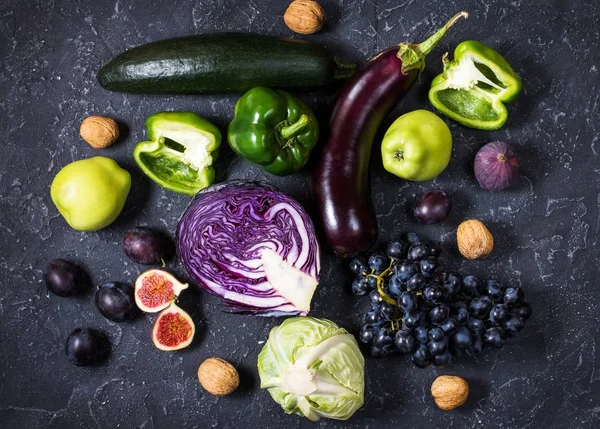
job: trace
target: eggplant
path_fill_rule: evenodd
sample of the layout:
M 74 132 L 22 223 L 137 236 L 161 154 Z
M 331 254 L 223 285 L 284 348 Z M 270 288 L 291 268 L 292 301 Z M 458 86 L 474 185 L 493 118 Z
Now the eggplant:
M 371 247 L 377 239 L 377 223 L 370 190 L 369 165 L 372 146 L 377 131 L 383 121 L 414 83 L 425 66 L 425 57 L 438 43 L 453 24 L 462 17 L 468 17 L 468 12 L 459 12 L 429 38 L 420 44 L 402 43 L 398 46 L 384 50 L 363 65 L 346 83 L 337 95 L 330 121 L 330 136 L 323 150 L 314 175 L 312 187 L 317 209 L 327 241 L 335 253 L 342 256 L 352 256 Z

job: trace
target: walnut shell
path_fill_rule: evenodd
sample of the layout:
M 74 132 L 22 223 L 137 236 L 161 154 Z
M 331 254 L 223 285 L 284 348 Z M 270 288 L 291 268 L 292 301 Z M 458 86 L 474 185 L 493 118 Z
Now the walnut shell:
M 206 391 L 215 396 L 224 396 L 229 394 L 236 390 L 240 381 L 238 372 L 231 364 L 224 360 L 219 358 L 209 358 L 200 365 L 198 371 L 198 378 L 200 383 Z
M 431 387 L 431 392 L 436 405 L 443 410 L 452 410 L 464 404 L 468 398 L 469 388 L 468 383 L 463 378 L 456 376 L 439 376 L 433 383 Z
M 317 32 L 323 27 L 325 19 L 324 11 L 320 4 L 313 0 L 295 0 L 289 6 L 284 15 L 284 20 L 287 26 L 293 31 L 300 34 L 311 34 Z
M 80 134 L 82 138 L 94 148 L 105 148 L 113 144 L 119 138 L 119 129 L 117 124 L 113 119 L 100 116 L 90 116 L 83 121 L 80 127 Z
M 457 242 L 460 253 L 467 259 L 473 260 L 486 257 L 492 252 L 494 244 L 494 240 L 492 235 L 483 223 L 478 220 L 473 219 L 462 222 L 459 226 L 457 232 Z

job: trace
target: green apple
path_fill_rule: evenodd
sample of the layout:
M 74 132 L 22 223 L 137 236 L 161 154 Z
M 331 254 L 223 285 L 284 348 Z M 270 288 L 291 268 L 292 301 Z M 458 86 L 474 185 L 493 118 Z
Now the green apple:
M 73 229 L 81 231 L 94 231 L 104 228 L 113 222 L 122 210 L 131 186 L 131 178 L 129 173 L 123 169 L 112 159 L 106 157 L 98 156 L 73 162 L 67 165 L 60 170 L 52 182 L 50 193 L 53 202 L 67 222 Z

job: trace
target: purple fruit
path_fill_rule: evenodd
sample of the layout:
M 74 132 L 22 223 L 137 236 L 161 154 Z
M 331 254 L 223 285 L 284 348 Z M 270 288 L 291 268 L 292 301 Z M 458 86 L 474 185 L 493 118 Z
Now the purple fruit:
M 482 147 L 475 156 L 474 169 L 476 178 L 482 188 L 492 192 L 504 190 L 515 183 L 519 175 L 520 166 L 516 155 L 511 146 L 505 143 L 497 141 L 489 143 Z
M 417 197 L 414 210 L 414 215 L 422 224 L 435 224 L 441 222 L 447 218 L 452 208 L 452 202 L 449 196 L 444 191 L 437 189 L 435 189 L 422 194 Z
M 88 328 L 78 328 L 73 330 L 67 339 L 65 346 L 65 352 L 69 361 L 73 364 L 79 366 L 86 366 L 98 363 L 107 356 L 110 348 L 108 341 L 102 333 L 94 329 Z
M 137 263 L 147 265 L 153 265 L 162 263 L 165 250 L 163 240 L 159 233 L 147 227 L 136 227 L 128 232 L 124 239 L 123 248 L 126 255 L 132 260 Z
M 118 282 L 109 282 L 100 286 L 96 292 L 95 299 L 96 306 L 102 315 L 108 319 L 117 322 L 122 322 L 126 320 L 133 319 L 137 313 L 137 307 L 134 296 L 134 288 L 129 284 Z
M 57 259 L 50 261 L 45 272 L 45 282 L 49 291 L 61 297 L 67 297 L 82 293 L 88 288 L 89 284 L 88 278 L 80 268 L 70 262 L 63 259 Z

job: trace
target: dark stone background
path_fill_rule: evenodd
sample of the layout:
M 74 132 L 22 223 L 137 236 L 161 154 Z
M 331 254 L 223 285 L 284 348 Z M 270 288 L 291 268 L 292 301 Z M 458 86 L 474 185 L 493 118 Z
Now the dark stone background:
M 599 328 L 598 244 L 600 224 L 599 110 L 599 7 L 596 1 L 490 1 L 467 0 L 431 1 L 404 0 L 322 1 L 329 19 L 323 32 L 307 37 L 354 61 L 363 62 L 381 50 L 402 41 L 421 41 L 458 10 L 468 10 L 472 17 L 459 23 L 430 56 L 427 70 L 385 125 L 405 111 L 430 107 L 426 97 L 430 79 L 441 70 L 441 55 L 469 37 L 491 45 L 505 55 L 523 80 L 523 96 L 510 106 L 510 119 L 500 131 L 488 132 L 467 129 L 448 121 L 454 136 L 454 154 L 449 168 L 433 182 L 409 183 L 383 171 L 376 142 L 373 159 L 373 187 L 382 243 L 409 229 L 442 241 L 448 266 L 524 288 L 535 313 L 520 336 L 498 351 L 489 351 L 474 360 L 465 358 L 445 369 L 416 369 L 405 357 L 366 361 L 366 404 L 349 422 L 324 421 L 314 424 L 296 416 L 287 416 L 258 385 L 255 361 L 269 330 L 281 320 L 226 314 L 216 298 L 196 290 L 182 294 L 181 305 L 191 313 L 199 328 L 196 340 L 188 350 L 168 354 L 155 349 L 150 338 L 152 316 L 144 316 L 131 323 L 113 324 L 96 311 L 92 294 L 68 300 L 48 293 L 41 279 L 48 259 L 61 257 L 81 262 L 96 284 L 112 280 L 133 281 L 144 268 L 130 262 L 121 251 L 121 241 L 127 229 L 142 223 L 172 233 L 189 198 L 163 190 L 142 176 L 131 157 L 134 145 L 145 138 L 144 121 L 149 114 L 165 109 L 194 110 L 225 129 L 237 97 L 137 96 L 109 93 L 96 84 L 96 72 L 103 63 L 124 49 L 162 38 L 229 30 L 295 37 L 281 20 L 287 1 L 200 1 L 2 0 L 0 7 L 0 126 L 2 138 L 0 169 L 0 426 L 4 428 L 86 428 L 253 427 L 444 428 L 591 428 L 600 426 Z M 124 212 L 114 224 L 98 233 L 80 233 L 69 228 L 50 201 L 49 188 L 52 178 L 66 163 L 99 154 L 113 157 L 133 174 L 132 190 Z M 324 252 L 321 284 L 313 300 L 313 316 L 328 317 L 355 333 L 367 303 L 349 294 L 349 275 L 343 263 Z M 482 191 L 472 176 L 472 160 L 483 143 L 498 139 L 512 143 L 521 157 L 524 175 L 516 187 L 497 195 Z M 98 368 L 76 368 L 66 361 L 63 341 L 76 326 L 94 326 L 108 333 L 114 348 L 110 359 Z M 225 150 L 216 167 L 219 181 L 236 178 L 267 181 L 280 187 L 311 208 L 308 180 L 310 170 L 285 178 L 271 177 Z M 200 361 L 215 355 L 233 362 L 242 372 L 243 386 L 231 396 L 220 400 L 205 393 L 195 377 Z M 458 255 L 455 244 L 455 228 L 464 218 L 479 218 L 489 225 L 497 244 L 489 260 L 468 263 Z M 450 191 L 455 206 L 451 217 L 439 226 L 421 227 L 407 213 L 414 194 L 435 187 Z M 429 396 L 430 383 L 440 374 L 459 374 L 468 380 L 472 390 L 467 405 L 449 414 L 437 409 Z M 117 118 L 123 136 L 113 148 L 95 152 L 78 135 L 79 123 L 91 113 Z M 303 95 L 326 124 L 332 93 Z M 175 261 L 167 267 L 183 275 Z

